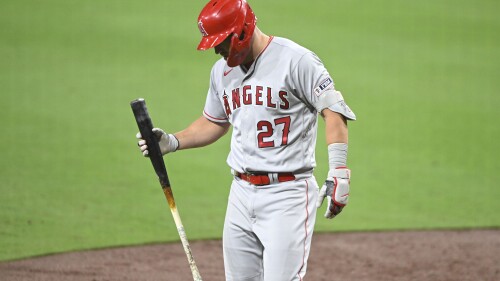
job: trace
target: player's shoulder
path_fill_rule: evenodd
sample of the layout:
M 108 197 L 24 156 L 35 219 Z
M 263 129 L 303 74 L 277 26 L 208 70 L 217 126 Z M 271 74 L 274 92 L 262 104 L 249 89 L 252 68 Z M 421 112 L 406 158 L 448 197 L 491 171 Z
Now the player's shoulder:
M 279 48 L 280 57 L 286 58 L 290 61 L 293 66 L 301 65 L 305 68 L 323 64 L 322 63 L 318 56 L 314 52 L 307 48 L 289 39 L 279 37 L 272 38 L 276 48 Z
M 282 53 L 283 52 L 288 53 L 300 57 L 304 55 L 313 52 L 301 45 L 289 39 L 281 37 L 277 37 L 275 36 L 272 41 L 273 45 L 277 48 L 280 48 Z

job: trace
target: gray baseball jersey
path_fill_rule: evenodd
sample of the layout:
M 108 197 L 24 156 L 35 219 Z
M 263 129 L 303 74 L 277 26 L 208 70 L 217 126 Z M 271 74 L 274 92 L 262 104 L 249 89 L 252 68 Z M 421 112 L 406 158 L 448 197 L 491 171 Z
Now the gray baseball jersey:
M 333 80 L 317 56 L 310 51 L 287 39 L 272 36 L 269 44 L 246 73 L 239 67 L 229 68 L 223 58 L 217 61 L 212 69 L 210 85 L 204 110 L 204 117 L 215 122 L 230 122 L 233 127 L 231 149 L 227 161 L 231 168 L 239 172 L 254 172 L 258 171 L 279 172 L 311 173 L 316 164 L 314 154 L 315 150 L 317 119 L 318 112 L 326 108 L 340 113 L 349 119 L 355 119 L 355 115 L 345 103 L 340 92 L 335 90 Z
M 287 39 L 272 36 L 267 46 L 246 71 L 241 66 L 230 68 L 222 58 L 212 67 L 210 84 L 203 115 L 212 122 L 230 122 L 233 127 L 230 152 L 227 161 L 232 170 L 241 173 L 263 172 L 270 173 L 294 173 L 297 180 L 285 182 L 274 182 L 263 186 L 253 185 L 237 177 L 232 183 L 224 226 L 223 243 L 226 280 L 269 281 L 281 281 L 302 280 L 305 274 L 316 213 L 315 203 L 318 196 L 318 185 L 312 174 L 315 164 L 315 149 L 318 113 L 327 108 L 340 113 L 350 120 L 356 118 L 344 101 L 342 95 L 335 90 L 333 80 L 317 56 L 310 51 Z

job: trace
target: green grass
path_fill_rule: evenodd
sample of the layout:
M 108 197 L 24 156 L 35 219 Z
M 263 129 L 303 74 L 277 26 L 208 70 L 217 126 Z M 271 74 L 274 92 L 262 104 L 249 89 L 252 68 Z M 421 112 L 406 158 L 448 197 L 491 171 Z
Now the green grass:
M 132 99 L 144 97 L 156 125 L 173 132 L 181 130 L 201 114 L 205 98 L 211 65 L 217 58 L 212 51 L 198 53 L 195 49 L 199 37 L 195 19 L 204 1 L 182 3 L 167 1 L 8 1 L 0 2 L 0 82 L 2 131 L 0 143 L 3 149 L 0 164 L 0 261 L 42 254 L 100 247 L 178 240 L 177 232 L 159 185 L 147 160 L 141 158 L 135 143 L 136 128 L 129 105 Z M 324 208 L 318 214 L 316 231 L 351 231 L 397 229 L 499 227 L 499 147 L 499 83 L 500 71 L 498 1 L 376 1 L 279 1 L 251 1 L 263 31 L 269 34 L 288 37 L 313 50 L 322 58 L 359 120 L 350 124 L 349 166 L 353 170 L 351 203 L 334 221 L 321 219 Z M 230 139 L 226 136 L 211 147 L 169 154 L 166 160 L 180 213 L 190 239 L 220 238 L 230 180 L 225 160 Z M 317 149 L 317 180 L 322 181 L 327 172 L 324 136 L 321 121 Z

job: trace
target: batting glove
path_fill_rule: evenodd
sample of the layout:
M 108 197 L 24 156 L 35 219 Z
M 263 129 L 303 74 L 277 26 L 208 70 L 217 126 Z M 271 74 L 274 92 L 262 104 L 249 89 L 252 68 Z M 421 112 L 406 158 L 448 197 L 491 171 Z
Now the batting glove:
M 327 209 L 324 215 L 325 218 L 331 219 L 338 215 L 346 205 L 348 202 L 349 195 L 350 175 L 350 170 L 345 167 L 340 167 L 329 171 L 327 179 L 321 189 L 319 195 L 317 203 L 317 208 L 320 208 L 326 196 L 328 199 L 328 204 Z
M 166 134 L 162 129 L 158 128 L 153 128 L 152 130 L 159 144 L 162 155 L 164 155 L 171 152 L 175 152 L 179 147 L 179 143 L 176 137 L 172 134 Z M 149 157 L 148 147 L 145 140 L 144 140 L 139 132 L 136 136 L 138 140 L 138 145 L 144 157 Z

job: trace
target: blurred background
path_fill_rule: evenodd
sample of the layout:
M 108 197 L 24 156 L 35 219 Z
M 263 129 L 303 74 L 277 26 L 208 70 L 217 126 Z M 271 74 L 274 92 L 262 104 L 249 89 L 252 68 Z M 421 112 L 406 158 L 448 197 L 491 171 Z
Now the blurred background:
M 169 132 L 178 132 L 201 115 L 208 86 L 210 69 L 218 57 L 211 51 L 195 51 L 200 35 L 195 21 L 206 1 L 107 0 L 99 1 L 47 0 L 2 0 L 0 4 L 0 93 L 1 97 L 0 218 L 0 261 L 44 254 L 84 249 L 179 240 L 167 203 L 149 161 L 143 158 L 137 149 L 135 136 L 137 129 L 129 104 L 135 98 L 144 97 L 155 125 Z M 412 1 L 388 0 L 373 1 L 347 0 L 274 1 L 250 0 L 260 28 L 269 35 L 286 37 L 314 51 L 322 59 L 359 121 L 350 122 L 349 165 L 352 171 L 350 204 L 336 220 L 323 220 L 324 206 L 318 213 L 316 232 L 412 229 L 472 228 L 496 228 L 500 227 L 499 144 L 500 36 L 499 1 L 432 0 Z M 226 163 L 230 134 L 207 148 L 177 152 L 165 157 L 178 207 L 190 240 L 220 238 L 231 177 Z M 322 183 L 327 173 L 327 155 L 322 121 L 319 123 L 316 179 Z

